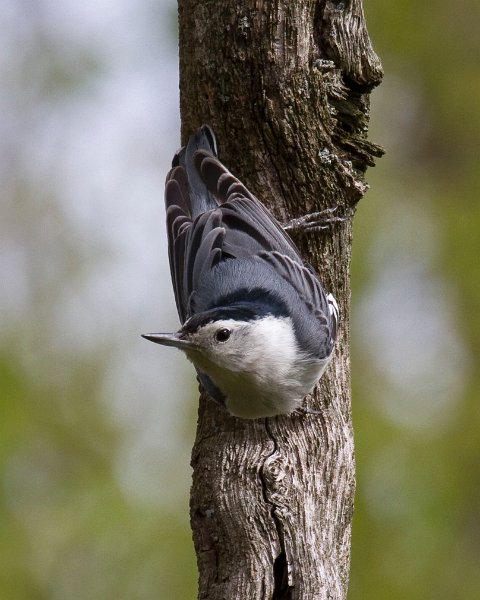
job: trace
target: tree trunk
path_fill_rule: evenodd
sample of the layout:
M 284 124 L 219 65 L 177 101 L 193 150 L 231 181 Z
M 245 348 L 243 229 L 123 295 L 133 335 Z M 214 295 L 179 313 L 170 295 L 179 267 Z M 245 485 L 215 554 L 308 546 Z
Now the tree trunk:
M 335 356 L 308 404 L 321 414 L 296 415 L 250 421 L 234 418 L 202 393 L 196 442 L 192 454 L 193 477 L 191 519 L 199 570 L 199 598 L 213 600 L 345 599 L 347 591 L 354 492 L 354 452 L 352 431 L 349 350 L 349 274 L 352 222 L 355 206 L 365 191 L 364 172 L 382 150 L 366 140 L 370 90 L 382 80 L 381 64 L 370 45 L 360 0 L 298 0 L 291 2 L 276 0 L 179 0 L 182 142 L 204 122 L 212 125 L 219 139 L 220 158 L 281 221 L 330 208 L 336 209 L 333 215 L 345 219 L 316 234 L 299 233 L 294 237 L 306 260 L 315 267 L 326 289 L 336 295 L 341 311 L 341 323 Z

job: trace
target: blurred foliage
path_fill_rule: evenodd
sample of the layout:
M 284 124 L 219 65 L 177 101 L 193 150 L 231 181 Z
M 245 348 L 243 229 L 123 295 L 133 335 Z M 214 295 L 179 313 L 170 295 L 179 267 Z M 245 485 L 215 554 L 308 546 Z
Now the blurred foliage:
M 2 290 L 0 294 L 0 554 L 0 599 L 5 600 L 186 599 L 196 596 L 196 571 L 188 519 L 188 459 L 196 410 L 191 400 L 169 402 L 163 388 L 167 368 L 154 380 L 148 379 L 160 355 L 130 342 L 145 324 L 140 315 L 149 310 L 148 320 L 171 298 L 168 279 L 159 297 L 147 302 L 153 286 L 145 273 L 143 290 L 125 274 L 128 256 L 134 255 L 133 270 L 139 271 L 152 250 L 127 241 L 142 201 L 130 200 L 119 238 L 128 242 L 119 250 L 111 240 L 120 224 L 121 201 L 111 207 L 105 197 L 123 198 L 120 183 L 110 188 L 104 172 L 119 183 L 136 176 L 145 181 L 144 164 L 157 164 L 155 114 L 140 106 L 148 121 L 144 137 L 119 143 L 132 146 L 122 167 L 109 162 L 112 144 L 103 125 L 106 107 L 114 108 L 131 89 L 140 97 L 147 87 L 134 87 L 140 64 L 150 61 L 146 78 L 157 85 L 155 100 L 165 130 L 176 127 L 177 89 L 158 66 L 168 44 L 175 62 L 174 1 L 100 3 L 87 21 L 78 17 L 88 6 L 6 0 L 0 21 L 2 35 L 0 65 L 3 87 L 0 122 L 2 203 L 0 225 Z M 393 3 L 365 0 L 369 31 L 386 73 L 385 82 L 373 93 L 371 139 L 386 146 L 387 154 L 367 175 L 372 189 L 360 204 L 356 218 L 352 279 L 353 404 L 358 474 L 349 599 L 477 599 L 480 595 L 480 415 L 478 410 L 480 333 L 480 221 L 478 156 L 480 88 L 478 21 L 480 10 L 477 0 L 423 4 L 409 0 Z M 102 163 L 92 188 L 68 195 L 97 161 Z M 100 123 L 94 148 L 81 138 Z M 119 131 L 132 117 L 120 112 L 115 122 Z M 65 168 L 64 157 L 79 170 L 78 180 Z M 146 188 L 157 216 L 159 197 Z M 185 371 L 186 388 L 195 386 L 190 370 Z M 92 215 L 87 209 L 86 194 L 94 198 Z M 117 289 L 117 270 L 128 280 Z M 128 78 L 116 79 L 129 63 Z M 171 104 L 160 94 L 167 86 Z M 110 36 L 118 46 L 102 45 Z
M 122 197 L 103 174 L 113 170 L 112 180 L 123 178 L 111 148 L 102 155 L 101 142 L 108 134 L 103 106 L 118 72 L 124 70 L 124 85 L 136 86 L 127 67 L 129 53 L 140 52 L 137 41 L 122 39 L 117 26 L 149 29 L 154 40 L 161 38 L 161 28 L 153 32 L 153 22 L 166 21 L 158 6 L 145 1 L 142 6 L 144 22 L 129 18 L 132 2 L 120 2 L 115 6 L 97 6 L 93 14 L 68 1 L 61 7 L 44 0 L 36 3 L 14 0 L 2 4 L 0 73 L 4 84 L 0 105 L 2 213 L 0 221 L 2 290 L 0 294 L 0 484 L 0 599 L 5 600 L 54 600 L 182 598 L 195 597 L 196 570 L 188 521 L 188 477 L 187 450 L 177 458 L 185 464 L 163 482 L 164 471 L 157 469 L 158 485 L 148 494 L 134 488 L 152 469 L 136 442 L 138 422 L 122 415 L 109 396 L 119 395 L 119 385 L 110 384 L 124 372 L 135 381 L 135 369 L 125 364 L 133 334 L 137 339 L 141 330 L 132 310 L 127 297 L 116 298 L 115 262 L 121 251 L 112 244 L 112 230 L 119 227 L 120 205 L 111 215 L 106 196 Z M 95 147 L 83 142 L 82 135 L 95 124 L 95 110 L 100 113 Z M 90 168 L 85 183 L 84 168 L 92 156 L 99 165 L 100 176 Z M 128 401 L 140 411 L 147 406 L 131 394 Z M 94 218 L 88 215 L 90 196 L 94 197 Z M 181 444 L 192 444 L 190 426 Z M 182 483 L 182 498 L 175 489 L 175 478 Z M 139 169 L 129 157 L 132 178 Z M 152 200 L 158 213 L 160 192 Z M 150 38 L 140 31 L 143 46 Z M 132 203 L 126 210 L 139 213 Z M 172 462 L 171 450 L 163 460 Z M 121 118 L 116 129 L 126 128 Z M 109 102 L 122 103 L 119 95 Z
M 453 4 L 444 0 L 431 5 L 409 1 L 385 3 L 366 0 L 365 7 L 370 34 L 385 69 L 385 82 L 373 93 L 371 139 L 386 146 L 387 154 L 367 176 L 372 188 L 360 205 L 356 218 L 353 260 L 353 403 L 358 479 L 353 535 L 352 570 L 349 598 L 474 599 L 480 597 L 480 415 L 478 407 L 480 381 L 479 356 L 480 254 L 480 184 L 477 149 L 480 130 L 480 89 L 479 38 L 476 31 L 480 8 L 474 0 Z M 372 335 L 361 323 L 369 309 L 362 298 L 383 279 L 377 269 L 382 251 L 388 254 L 381 269 L 395 271 L 402 258 L 437 290 L 430 302 L 417 304 L 419 311 L 411 312 L 410 296 L 417 292 L 407 285 L 398 288 L 400 311 L 387 304 L 376 303 L 374 319 L 385 319 L 403 339 L 396 340 L 410 358 L 399 356 L 399 361 L 429 361 L 439 349 L 429 344 L 423 326 L 441 301 L 449 311 L 436 322 L 437 338 L 441 341 L 447 329 L 451 331 L 442 360 L 432 360 L 434 367 L 413 385 L 408 425 L 390 417 L 384 406 L 390 402 L 403 403 L 407 399 L 395 395 L 394 386 L 378 366 L 374 351 L 382 352 L 382 345 L 365 353 Z M 405 369 L 405 378 L 410 378 L 412 367 Z M 404 329 L 395 326 L 396 317 Z

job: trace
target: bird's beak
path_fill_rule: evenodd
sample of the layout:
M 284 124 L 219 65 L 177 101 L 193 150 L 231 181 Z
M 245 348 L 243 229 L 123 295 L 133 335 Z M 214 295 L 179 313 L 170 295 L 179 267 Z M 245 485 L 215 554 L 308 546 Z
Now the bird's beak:
M 157 333 L 145 334 L 141 336 L 148 340 L 162 345 L 175 347 L 179 349 L 184 350 L 191 348 L 195 346 L 190 340 L 183 338 L 181 333 Z

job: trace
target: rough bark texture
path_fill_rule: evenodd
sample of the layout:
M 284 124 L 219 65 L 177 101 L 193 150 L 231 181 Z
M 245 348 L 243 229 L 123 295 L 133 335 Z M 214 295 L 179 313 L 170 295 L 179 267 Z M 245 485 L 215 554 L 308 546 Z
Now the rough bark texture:
M 382 151 L 366 139 L 369 110 L 369 91 L 382 80 L 381 64 L 371 47 L 364 20 L 361 1 L 299 0 L 292 2 L 272 0 L 179 0 L 182 142 L 201 124 L 210 123 L 218 134 L 221 160 L 282 220 L 333 207 L 345 220 L 318 234 L 297 235 L 295 240 L 306 258 L 318 271 L 326 288 L 334 293 L 340 305 L 342 321 L 334 359 L 308 404 L 320 415 L 293 416 L 247 421 L 234 418 L 202 394 L 200 402 L 198 432 L 192 455 L 193 476 L 191 519 L 199 570 L 199 598 L 212 600 L 293 599 L 345 599 L 347 590 L 354 491 L 354 455 L 350 402 L 349 331 L 349 271 L 351 248 L 351 222 L 356 204 L 365 191 L 364 171 Z

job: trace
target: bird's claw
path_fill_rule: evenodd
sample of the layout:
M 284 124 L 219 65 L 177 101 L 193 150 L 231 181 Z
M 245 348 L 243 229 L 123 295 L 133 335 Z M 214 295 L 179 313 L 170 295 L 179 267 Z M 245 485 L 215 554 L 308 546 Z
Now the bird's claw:
M 338 210 L 339 206 L 338 205 L 332 208 L 328 208 L 322 211 L 311 213 L 298 218 L 292 219 L 283 225 L 283 229 L 288 232 L 296 233 L 297 232 L 315 232 L 327 229 L 334 223 L 341 223 L 347 220 L 347 217 L 330 216 Z
M 295 408 L 295 413 L 303 416 L 308 415 L 317 415 L 321 414 L 321 411 L 320 411 L 306 407 L 307 406 L 303 406 L 296 409 Z

